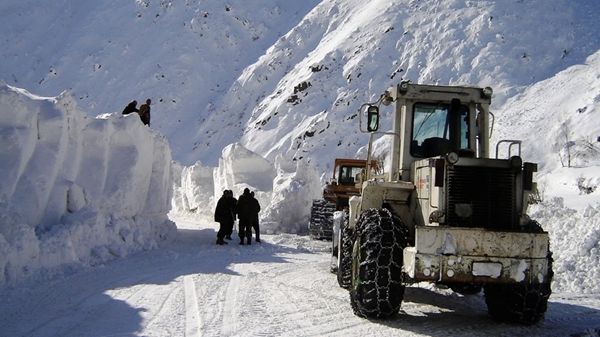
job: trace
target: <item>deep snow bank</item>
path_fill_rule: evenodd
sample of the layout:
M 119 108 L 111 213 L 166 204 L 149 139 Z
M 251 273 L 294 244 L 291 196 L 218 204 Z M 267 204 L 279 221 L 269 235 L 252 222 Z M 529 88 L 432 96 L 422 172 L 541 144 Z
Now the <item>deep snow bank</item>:
M 167 140 L 142 124 L 137 116 L 107 115 L 101 118 L 91 118 L 77 109 L 73 100 L 67 93 L 54 98 L 37 97 L 23 90 L 0 83 L 0 218 L 0 284 L 11 283 L 32 276 L 37 272 L 56 272 L 67 266 L 80 265 L 91 265 L 127 254 L 132 251 L 154 247 L 175 228 L 166 215 L 170 207 L 171 191 L 171 155 Z
M 321 197 L 321 184 L 317 173 L 312 166 L 302 161 L 294 162 L 286 161 L 280 156 L 276 158 L 275 163 L 269 161 L 239 144 L 235 143 L 225 147 L 219 160 L 219 166 L 215 168 L 204 166 L 199 162 L 191 166 L 183 167 L 176 165 L 174 172 L 174 188 L 173 209 L 174 213 L 189 215 L 191 213 L 201 216 L 212 216 L 216 202 L 224 189 L 231 189 L 236 197 L 242 194 L 245 187 L 253 191 L 261 206 L 262 211 L 259 215 L 261 222 L 261 232 L 270 233 L 301 233 L 306 232 L 312 199 Z
M 598 281 L 600 277 L 600 204 L 587 206 L 585 210 L 580 211 L 566 207 L 562 198 L 554 198 L 532 208 L 531 216 L 541 223 L 550 235 L 550 247 L 553 252 L 554 263 L 553 267 L 555 275 L 552 287 L 555 292 L 581 293 L 585 294 L 598 293 L 600 289 Z
M 596 293 L 600 291 L 600 285 L 596 280 L 600 275 L 599 261 L 600 257 L 600 178 L 600 126 L 597 122 L 600 112 L 600 51 L 596 51 L 581 64 L 572 66 L 527 88 L 520 94 L 511 98 L 496 112 L 497 120 L 492 145 L 501 139 L 523 139 L 522 156 L 527 161 L 537 162 L 539 166 L 537 177 L 540 203 L 531 208 L 530 216 L 540 222 L 549 233 L 551 248 L 554 253 L 554 264 L 555 276 L 553 286 L 554 291 L 580 293 Z

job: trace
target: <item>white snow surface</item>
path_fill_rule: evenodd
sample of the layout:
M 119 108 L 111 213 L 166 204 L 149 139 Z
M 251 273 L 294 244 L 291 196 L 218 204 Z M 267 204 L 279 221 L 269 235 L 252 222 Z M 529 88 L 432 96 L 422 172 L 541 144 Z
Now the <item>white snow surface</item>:
M 59 273 L 67 267 L 95 265 L 117 257 L 122 257 L 133 251 L 153 248 L 174 231 L 175 225 L 167 218 L 171 197 L 170 150 L 166 139 L 142 124 L 137 116 L 110 115 L 102 118 L 91 118 L 77 108 L 72 97 L 66 94 L 53 98 L 38 97 L 24 90 L 0 83 L 0 174 L 2 181 L 0 188 L 0 284 L 13 284 L 29 277 Z
M 289 234 L 263 235 L 261 244 L 240 246 L 234 240 L 225 246 L 216 246 L 214 240 L 216 227 L 211 219 L 197 220 L 175 219 L 178 229 L 175 238 L 156 250 L 146 251 L 110 262 L 102 266 L 55 280 L 35 283 L 15 289 L 0 289 L 0 330 L 3 336 L 293 336 L 565 336 L 597 336 L 600 325 L 600 297 L 596 294 L 581 295 L 555 292 L 551 297 L 544 322 L 531 326 L 504 324 L 492 320 L 488 315 L 483 294 L 463 296 L 444 288 L 438 288 L 430 284 L 418 284 L 406 288 L 402 309 L 396 317 L 386 320 L 370 320 L 359 318 L 352 313 L 348 291 L 339 287 L 335 276 L 329 272 L 330 242 L 310 240 L 308 236 Z
M 442 304 L 455 297 L 439 290 L 435 296 L 417 294 L 418 299 L 439 304 L 424 308 L 409 301 L 402 306 L 411 318 L 389 324 L 401 333 L 348 316 L 347 296 L 334 287 L 334 277 L 327 274 L 326 247 L 293 233 L 305 233 L 311 200 L 318 197 L 335 157 L 365 158 L 368 137 L 358 131 L 357 109 L 403 79 L 417 83 L 492 86 L 495 122 L 492 145 L 502 139 L 521 139 L 523 160 L 538 163 L 538 201 L 528 212 L 549 232 L 555 272 L 548 324 L 540 328 L 515 330 L 513 334 L 566 335 L 586 331 L 595 336 L 599 332 L 600 252 L 600 44 L 600 1 L 522 0 L 398 0 L 218 1 L 172 1 L 158 0 L 66 1 L 3 0 L 0 4 L 0 82 L 0 109 L 0 288 L 7 284 L 0 301 L 0 335 L 105 335 L 109 334 L 174 335 L 215 330 L 214 335 L 254 335 L 262 332 L 224 324 L 231 317 L 243 317 L 252 323 L 265 318 L 266 331 L 278 335 L 315 335 L 325 330 L 332 335 L 410 335 L 453 334 L 471 335 L 512 333 L 478 322 L 468 331 L 449 323 L 477 313 L 482 306 L 458 299 L 452 309 Z M 261 225 L 271 246 L 251 255 L 230 245 L 225 255 L 213 245 L 215 224 L 210 221 L 216 200 L 226 188 L 238 195 L 247 187 L 255 191 L 261 205 Z M 236 301 L 249 304 L 235 275 L 268 290 L 261 303 L 268 307 L 256 315 L 241 315 Z M 141 102 L 152 97 L 152 128 L 144 127 L 135 115 L 124 117 L 117 113 L 133 98 Z M 177 240 L 160 249 L 106 264 L 108 260 L 156 247 L 176 230 L 165 214 L 190 218 L 194 226 L 178 223 Z M 375 142 L 374 156 L 387 162 L 389 136 Z M 185 303 L 190 311 L 180 309 L 187 291 L 196 291 L 197 303 Z M 382 128 L 391 128 L 389 111 L 383 111 Z M 60 277 L 87 265 L 95 268 L 72 276 Z M 312 312 L 307 324 L 286 325 Z M 429 316 L 446 317 L 433 330 Z M 61 297 L 64 315 L 52 313 Z M 331 320 L 354 322 L 347 325 L 327 325 Z M 269 296 L 286 303 L 280 306 L 268 302 Z M 201 318 L 184 323 L 181 316 Z M 95 314 L 108 312 L 116 309 L 99 320 Z M 76 306 L 67 301 L 72 297 L 80 300 Z M 222 308 L 213 316 L 211 307 Z M 40 279 L 54 280 L 46 286 Z M 32 327 L 26 323 L 41 320 Z

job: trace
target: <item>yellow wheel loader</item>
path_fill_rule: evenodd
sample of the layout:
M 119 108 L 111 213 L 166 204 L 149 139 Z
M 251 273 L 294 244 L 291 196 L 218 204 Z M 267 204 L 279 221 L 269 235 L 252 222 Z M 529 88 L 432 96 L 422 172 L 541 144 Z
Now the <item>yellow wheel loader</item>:
M 377 102 L 365 104 L 360 111 L 360 130 L 370 133 L 369 156 L 374 136 L 382 134 L 393 138 L 389 151 L 391 159 L 383 174 L 376 176 L 367 175 L 361 185 L 360 195 L 349 198 L 348 211 L 338 218 L 340 223 L 336 228 L 333 257 L 337 260 L 337 274 L 340 285 L 349 289 L 351 304 L 356 315 L 369 318 L 389 318 L 399 311 L 406 286 L 420 282 L 430 282 L 442 285 L 464 294 L 478 293 L 483 290 L 489 314 L 498 320 L 532 324 L 543 318 L 551 291 L 552 263 L 548 234 L 526 214 L 528 195 L 536 189 L 533 177 L 538 165 L 522 161 L 520 140 L 502 140 L 497 144 L 495 154 L 490 153 L 491 114 L 489 110 L 492 94 L 492 88 L 420 85 L 403 82 L 385 91 Z M 388 132 L 379 132 L 380 112 L 387 106 L 392 108 L 393 125 Z

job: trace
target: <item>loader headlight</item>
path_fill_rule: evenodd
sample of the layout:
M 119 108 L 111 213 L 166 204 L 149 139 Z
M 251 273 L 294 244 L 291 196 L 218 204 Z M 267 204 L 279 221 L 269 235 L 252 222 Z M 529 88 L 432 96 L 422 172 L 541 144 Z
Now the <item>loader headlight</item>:
M 400 93 L 406 93 L 408 91 L 409 81 L 402 81 L 399 85 L 399 89 Z
M 493 93 L 493 91 L 491 87 L 487 87 L 483 88 L 481 93 L 483 98 L 491 98 Z
M 450 152 L 446 155 L 446 159 L 448 163 L 453 165 L 454 164 L 458 162 L 459 158 L 458 154 L 455 152 Z
M 523 163 L 521 157 L 519 156 L 512 156 L 510 159 L 510 166 L 515 169 L 519 169 L 521 168 Z
M 429 223 L 444 223 L 445 221 L 445 214 L 444 212 L 439 210 L 436 210 L 432 212 L 429 217 Z

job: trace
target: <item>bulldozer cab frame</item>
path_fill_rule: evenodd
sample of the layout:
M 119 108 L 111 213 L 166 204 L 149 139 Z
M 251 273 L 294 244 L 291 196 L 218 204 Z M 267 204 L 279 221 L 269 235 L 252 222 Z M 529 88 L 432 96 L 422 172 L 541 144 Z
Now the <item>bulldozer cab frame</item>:
M 367 161 L 358 159 L 350 159 L 336 158 L 334 165 L 332 183 L 343 185 L 350 185 L 354 186 L 360 179 L 360 174 L 364 174 L 364 170 L 366 169 L 366 165 Z
M 367 160 L 342 158 L 336 158 L 334 163 L 331 181 L 327 182 L 323 190 L 323 195 L 322 199 L 313 200 L 308 228 L 310 237 L 317 239 L 332 239 L 333 227 L 333 212 L 348 209 L 350 197 L 359 195 L 362 183 L 365 179 L 365 172 L 379 167 L 377 161 L 371 161 L 370 167 L 367 167 Z

